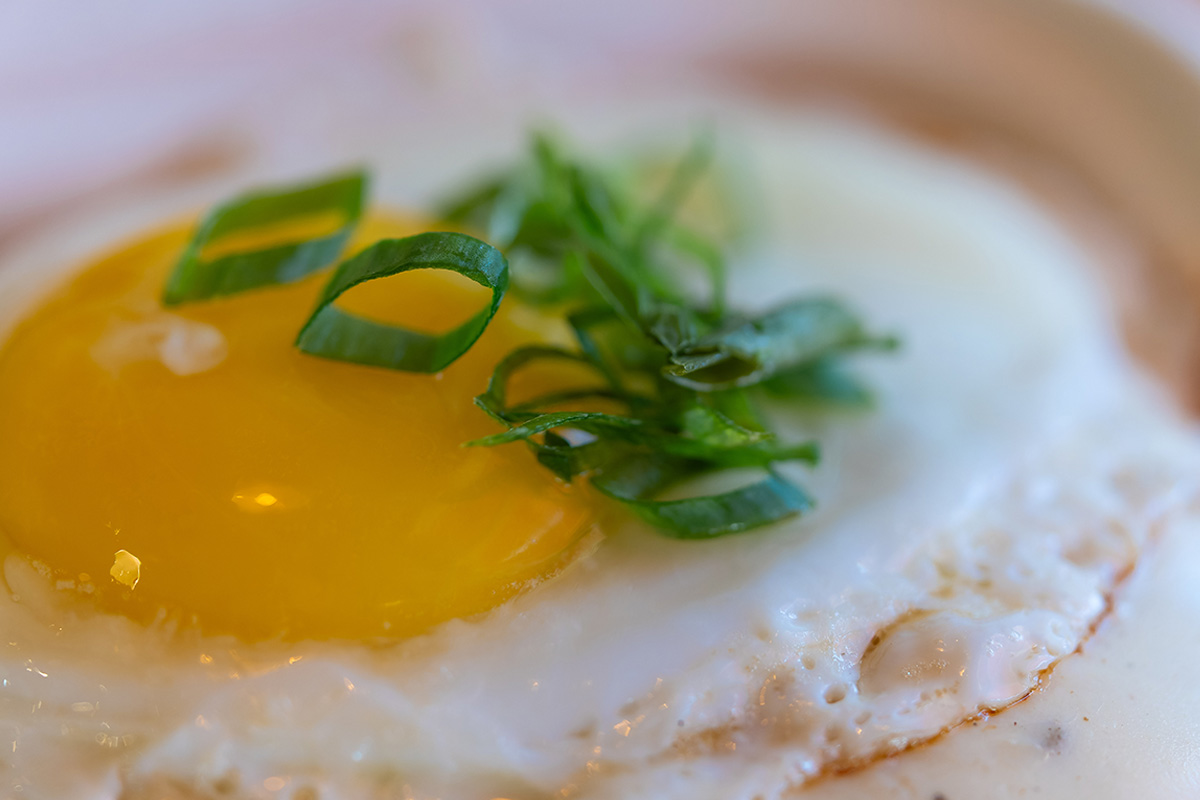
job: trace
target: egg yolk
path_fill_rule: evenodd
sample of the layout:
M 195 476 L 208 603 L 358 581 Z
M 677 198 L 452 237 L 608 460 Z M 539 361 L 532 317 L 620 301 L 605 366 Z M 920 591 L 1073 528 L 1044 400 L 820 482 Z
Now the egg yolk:
M 441 621 L 485 611 L 561 567 L 594 519 L 586 501 L 539 466 L 524 447 L 464 448 L 463 442 L 497 431 L 495 424 L 473 404 L 498 360 L 514 347 L 539 338 L 505 306 L 469 353 L 437 375 L 405 373 L 320 359 L 294 349 L 293 340 L 315 303 L 326 277 L 165 309 L 158 300 L 166 276 L 187 241 L 190 229 L 182 226 L 147 237 L 93 264 L 21 323 L 0 352 L 0 531 L 21 551 L 93 593 L 100 605 L 148 622 L 166 613 L 213 633 L 231 633 L 248 639 L 400 636 L 415 634 Z M 487 303 L 487 291 L 445 271 L 419 271 L 364 285 L 346 296 L 344 305 L 354 312 L 430 332 L 453 328 Z M 367 219 L 351 251 L 381 237 L 410 235 L 419 229 L 403 219 Z

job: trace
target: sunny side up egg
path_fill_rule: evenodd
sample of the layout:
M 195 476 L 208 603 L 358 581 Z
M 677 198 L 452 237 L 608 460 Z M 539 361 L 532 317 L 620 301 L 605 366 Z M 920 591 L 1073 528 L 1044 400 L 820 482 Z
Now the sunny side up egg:
M 0 727 L 13 743 L 5 777 L 27 797 L 464 798 L 777 797 L 927 740 L 971 717 L 1019 701 L 1087 637 L 1147 543 L 1184 514 L 1198 461 L 1194 439 L 1120 352 L 1085 254 L 1029 200 L 992 175 L 858 122 L 815 116 L 773 120 L 746 133 L 766 184 L 767 245 L 744 258 L 733 285 L 734 301 L 750 308 L 816 288 L 843 294 L 906 342 L 893 360 L 865 365 L 882 398 L 875 413 L 832 420 L 780 406 L 773 411 L 781 431 L 822 436 L 827 461 L 806 479 L 821 503 L 812 516 L 708 543 L 671 541 L 622 516 L 604 517 L 599 546 L 589 535 L 595 507 L 546 478 L 521 448 L 463 452 L 457 445 L 488 427 L 469 402 L 487 371 L 464 358 L 438 381 L 320 362 L 290 352 L 291 335 L 269 335 L 268 305 L 293 333 L 314 292 L 303 285 L 165 313 L 151 302 L 180 232 L 150 238 L 108 259 L 37 308 L 27 308 L 0 361 L 21 378 L 0 380 L 0 424 L 29 450 L 30 465 L 5 463 L 3 522 L 12 549 L 5 561 Z M 441 527 L 456 547 L 431 551 L 378 534 L 389 515 Z M 219 621 L 205 633 L 146 616 L 141 592 Z M 478 353 L 551 334 L 524 320 L 497 320 Z M 194 526 L 190 542 L 103 521 L 91 504 L 144 521 Z M 433 448 L 423 469 L 383 440 L 416 426 Z M 517 525 L 479 498 L 494 482 L 519 509 Z M 176 513 L 168 496 L 196 484 L 208 490 L 191 515 Z M 425 613 L 401 620 L 378 610 L 401 591 Z M 103 296 L 128 310 L 65 315 L 62 310 Z M 172 427 L 211 414 L 221 423 L 181 442 Z M 146 398 L 109 397 L 114 373 L 137 381 Z M 99 610 L 78 599 L 82 571 L 104 590 Z M 70 432 L 97 441 L 87 463 L 72 463 Z M 399 408 L 393 389 L 420 380 L 420 407 Z M 443 480 L 458 481 L 464 503 L 438 502 Z M 284 620 L 295 636 L 257 642 Z M 141 439 L 121 408 L 156 430 Z M 98 396 L 110 413 L 62 396 Z M 436 308 L 450 308 L 460 289 L 447 286 Z M 49 361 L 74 365 L 66 378 L 51 376 Z M 396 639 L 364 642 L 390 623 Z M 350 591 L 332 591 L 330 577 L 349 580 Z
M 24 321 L 0 356 L 0 438 L 9 456 L 0 469 L 0 524 L 16 546 L 112 608 L 146 621 L 168 608 L 198 618 L 205 630 L 255 639 L 402 636 L 495 606 L 518 588 L 553 572 L 591 524 L 592 514 L 579 493 L 559 484 L 516 448 L 463 448 L 463 442 L 496 431 L 472 401 L 502 356 L 539 336 L 503 315 L 466 357 L 434 377 L 358 367 L 306 356 L 292 346 L 296 330 L 317 300 L 319 280 L 164 311 L 159 298 L 166 276 L 190 236 L 190 225 L 149 236 L 98 261 Z M 367 287 L 347 299 L 358 312 L 434 330 L 466 320 L 482 303 L 472 283 L 444 273 L 422 271 Z M 419 232 L 411 222 L 372 220 L 359 229 L 363 243 Z

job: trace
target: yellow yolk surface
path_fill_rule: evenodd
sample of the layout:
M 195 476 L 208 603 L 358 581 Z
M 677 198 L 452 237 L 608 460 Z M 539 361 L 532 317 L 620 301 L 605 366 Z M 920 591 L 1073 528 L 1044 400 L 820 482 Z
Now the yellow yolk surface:
M 465 448 L 460 444 L 498 429 L 473 403 L 497 361 L 517 344 L 537 338 L 514 322 L 504 307 L 469 353 L 438 375 L 411 374 L 346 364 L 301 354 L 292 344 L 326 279 L 325 273 L 293 285 L 166 309 L 157 301 L 166 276 L 190 234 L 182 227 L 149 237 L 92 265 L 21 324 L 0 352 L 0 532 L 56 573 L 92 588 L 102 604 L 147 621 L 165 610 L 197 621 L 206 630 L 248 637 L 363 637 L 413 634 L 445 620 L 486 610 L 561 566 L 569 550 L 591 523 L 590 508 L 534 461 L 525 447 Z M 362 286 L 346 299 L 349 310 L 427 330 L 448 330 L 486 303 L 487 292 L 448 273 L 421 271 Z M 374 219 L 362 225 L 358 244 L 419 231 L 412 223 Z

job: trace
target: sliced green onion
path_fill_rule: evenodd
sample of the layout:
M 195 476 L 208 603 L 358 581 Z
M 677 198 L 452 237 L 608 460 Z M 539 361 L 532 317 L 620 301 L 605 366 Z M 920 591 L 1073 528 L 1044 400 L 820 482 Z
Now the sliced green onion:
M 867 404 L 871 395 L 842 362 L 855 351 L 895 348 L 895 339 L 873 335 L 849 309 L 834 299 L 810 296 L 755 315 L 730 313 L 725 304 L 725 262 L 720 247 L 675 219 L 710 159 L 710 140 L 701 137 L 672 173 L 656 203 L 639 203 L 635 184 L 623 185 L 617 175 L 573 160 L 547 136 L 535 137 L 529 163 L 486 181 L 445 208 L 448 226 L 483 231 L 512 261 L 491 245 L 460 233 L 429 233 L 378 242 L 337 267 L 295 342 L 301 351 L 330 359 L 428 374 L 446 368 L 472 346 L 494 316 L 510 283 L 515 296 L 565 318 L 577 341 L 575 350 L 540 345 L 519 347 L 500 362 L 475 403 L 506 430 L 468 443 L 468 447 L 524 443 L 542 465 L 566 482 L 581 476 L 670 537 L 702 540 L 755 528 L 810 510 L 814 504 L 807 492 L 775 471 L 777 461 L 819 462 L 817 444 L 779 442 L 757 404 L 764 394 L 841 407 Z M 362 212 L 365 179 L 356 172 L 320 183 L 243 196 L 212 211 L 200 226 L 168 281 L 163 298 L 168 305 L 294 281 L 338 261 Z M 450 270 L 491 290 L 491 302 L 463 324 L 445 333 L 433 334 L 350 314 L 336 303 L 353 286 L 417 269 Z M 337 214 L 342 226 L 329 235 L 205 259 L 230 235 Z M 515 372 L 534 362 L 578 363 L 596 373 L 517 403 L 508 401 L 508 383 Z M 743 466 L 765 472 L 765 478 L 733 491 L 671 500 L 657 499 L 673 486 Z M 698 298 L 696 277 L 707 278 L 708 298 Z
M 738 322 L 675 351 L 671 358 L 672 364 L 664 370 L 664 377 L 680 385 L 698 391 L 716 391 L 757 385 L 781 372 L 811 363 L 820 358 L 866 348 L 892 349 L 896 341 L 888 337 L 876 337 L 867 332 L 859 319 L 838 301 L 826 298 L 807 298 L 786 304 L 759 317 Z
M 815 443 L 782 444 L 766 433 L 752 438 L 737 439 L 723 434 L 715 434 L 705 438 L 672 433 L 642 419 L 598 412 L 568 412 L 545 413 L 530 417 L 506 431 L 468 442 L 467 446 L 496 446 L 530 439 L 534 436 L 558 429 L 574 429 L 621 442 L 643 446 L 662 454 L 710 464 L 710 468 L 749 467 L 765 467 L 777 461 L 800 460 L 812 464 L 819 462 L 820 450 Z
M 634 441 L 640 440 L 635 434 L 647 425 L 642 420 L 599 412 L 578 412 L 567 411 L 540 414 L 506 431 L 468 442 L 467 446 L 495 446 L 524 440 L 538 434 L 558 428 L 575 428 L 589 431 L 604 429 L 615 434 L 620 433 Z
M 869 387 L 857 376 L 848 370 L 835 358 L 826 357 L 804 366 L 776 374 L 763 383 L 763 387 L 769 394 L 796 402 L 851 409 L 868 409 L 874 404 L 874 397 Z
M 314 311 L 300 332 L 295 345 L 305 353 L 332 359 L 405 371 L 431 373 L 440 371 L 453 362 L 473 345 L 496 313 L 508 285 L 508 264 L 501 252 L 481 241 L 461 233 L 425 233 L 405 238 L 382 240 L 341 264 L 326 287 Z M 491 290 L 492 296 L 489 304 L 463 324 L 445 333 L 430 334 L 366 319 L 341 310 L 333 303 L 346 291 L 365 282 L 393 276 L 416 269 L 439 269 L 454 272 Z
M 507 385 L 513 373 L 531 363 L 538 361 L 566 361 L 574 363 L 589 364 L 587 359 L 577 354 L 556 347 L 533 345 L 519 348 L 508 354 L 494 369 L 486 391 L 475 398 L 475 403 L 497 421 L 507 421 L 509 408 L 507 396 Z
M 680 208 L 698 181 L 708 169 L 713 158 L 714 140 L 712 130 L 703 130 L 697 136 L 672 173 L 660 197 L 642 221 L 636 234 L 638 248 L 644 253 L 655 239 L 660 239 L 671 248 L 697 262 L 708 272 L 711 289 L 710 305 L 715 314 L 723 313 L 726 300 L 726 278 L 724 260 L 719 250 L 704 238 L 675 221 Z
M 605 495 L 620 501 L 634 513 L 668 535 L 682 539 L 707 539 L 760 527 L 811 510 L 815 504 L 809 494 L 770 469 L 765 479 L 729 492 L 675 500 L 656 500 L 652 498 L 667 488 L 712 469 L 687 462 L 642 455 L 606 467 L 592 478 L 592 484 Z
M 362 172 L 353 172 L 315 183 L 247 194 L 215 208 L 204 218 L 168 278 L 163 295 L 164 305 L 171 305 L 229 295 L 260 287 L 294 282 L 335 262 L 342 253 L 362 214 L 366 190 L 366 178 Z M 203 251 L 229 235 L 335 212 L 341 219 L 341 227 L 332 233 L 311 239 L 229 254 L 209 260 L 203 257 Z

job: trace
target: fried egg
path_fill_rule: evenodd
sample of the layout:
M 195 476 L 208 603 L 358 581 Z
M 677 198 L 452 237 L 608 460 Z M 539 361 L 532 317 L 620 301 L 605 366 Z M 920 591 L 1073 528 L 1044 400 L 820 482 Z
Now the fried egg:
M 588 530 L 591 513 L 569 488 L 559 485 L 515 449 L 462 448 L 464 441 L 493 431 L 471 401 L 497 361 L 524 337 L 506 316 L 470 356 L 434 378 L 410 373 L 387 374 L 305 356 L 290 345 L 296 323 L 315 302 L 320 285 L 312 282 L 166 312 L 157 296 L 191 230 L 177 226 L 119 250 L 87 270 L 12 333 L 0 370 L 0 382 L 12 387 L 0 408 L 10 458 L 0 478 L 4 525 L 15 545 L 108 606 L 145 620 L 164 608 L 184 609 L 208 630 L 255 638 L 353 638 L 412 635 L 447 619 L 471 615 L 501 602 L 514 588 L 553 571 L 564 553 Z M 473 312 L 474 292 L 427 271 L 351 298 L 360 314 L 395 315 L 418 328 L 459 323 Z M 412 223 L 376 221 L 361 232 L 366 241 L 416 232 Z
M 471 404 L 498 352 L 555 333 L 517 310 L 498 320 L 468 357 L 436 376 L 399 375 L 306 358 L 289 345 L 317 290 L 311 283 L 165 312 L 153 299 L 187 228 L 136 235 L 49 292 L 33 260 L 4 265 L 9 330 L 0 358 L 0 522 L 8 596 L 0 602 L 0 746 L 11 791 L 30 797 L 462 798 L 779 797 L 907 750 L 1024 699 L 1084 642 L 1109 610 L 1115 589 L 1162 532 L 1188 518 L 1200 456 L 1192 431 L 1123 352 L 1088 254 L 1034 201 L 998 176 L 859 121 L 807 114 L 748 133 L 750 158 L 766 179 L 762 244 L 741 254 L 732 285 L 735 303 L 751 309 L 811 288 L 839 292 L 906 342 L 897 358 L 864 365 L 880 395 L 874 412 L 829 419 L 784 406 L 771 409 L 781 431 L 821 435 L 827 460 L 805 479 L 821 502 L 815 514 L 750 533 L 704 542 L 673 541 L 552 481 L 522 449 L 464 450 L 457 444 L 489 429 Z M 397 307 L 434 325 L 474 308 L 463 287 L 430 279 L 418 292 L 360 298 L 365 311 Z M 370 232 L 413 230 L 417 222 L 377 219 Z

